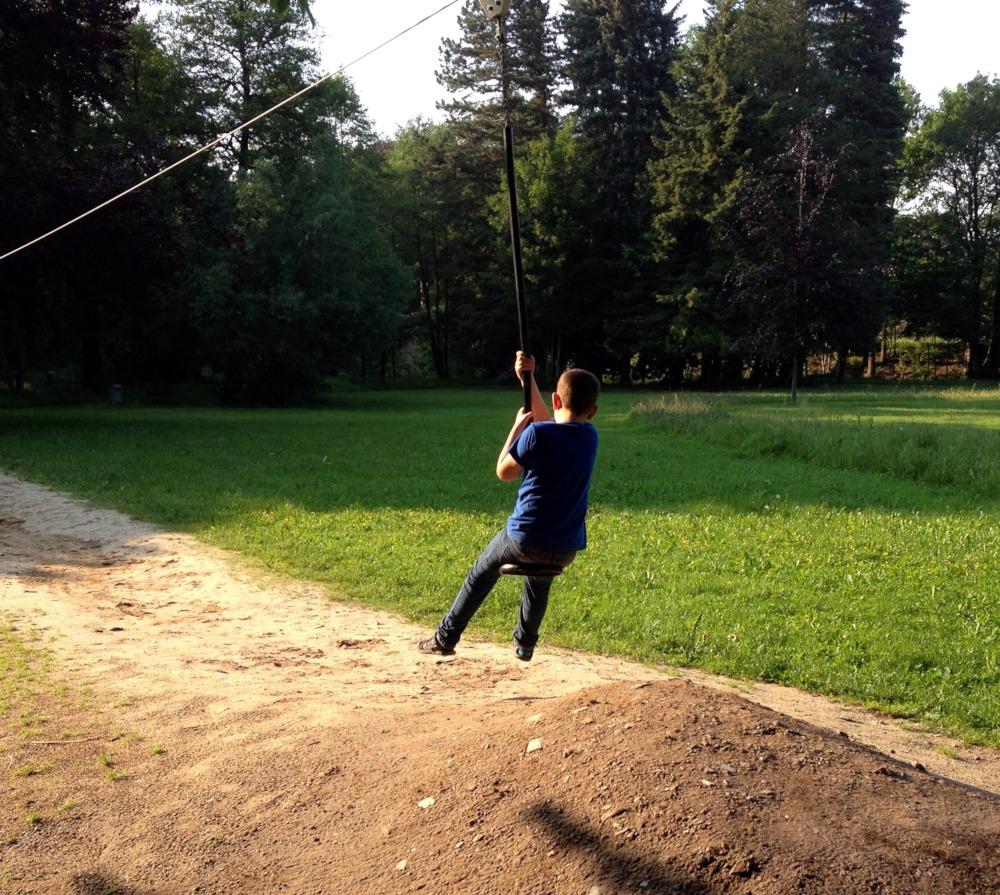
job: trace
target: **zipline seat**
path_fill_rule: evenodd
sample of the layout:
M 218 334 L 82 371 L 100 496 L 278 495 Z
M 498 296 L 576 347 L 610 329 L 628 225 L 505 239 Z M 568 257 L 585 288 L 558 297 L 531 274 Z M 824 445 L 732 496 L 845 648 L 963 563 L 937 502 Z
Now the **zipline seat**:
M 509 563 L 501 565 L 500 570 L 500 575 L 518 575 L 528 577 L 554 577 L 559 575 L 564 571 L 562 566 L 538 563 Z

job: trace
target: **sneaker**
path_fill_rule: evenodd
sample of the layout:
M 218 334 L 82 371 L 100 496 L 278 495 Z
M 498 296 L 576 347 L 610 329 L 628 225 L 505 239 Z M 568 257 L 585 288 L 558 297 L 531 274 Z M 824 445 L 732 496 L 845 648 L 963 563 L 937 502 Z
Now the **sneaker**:
M 436 634 L 433 637 L 419 642 L 418 646 L 418 650 L 423 653 L 445 656 L 450 656 L 455 654 L 455 649 L 446 647 L 440 643 Z
M 521 660 L 527 662 L 531 661 L 533 654 L 533 648 L 529 648 L 521 646 L 515 640 L 514 647 L 516 657 Z

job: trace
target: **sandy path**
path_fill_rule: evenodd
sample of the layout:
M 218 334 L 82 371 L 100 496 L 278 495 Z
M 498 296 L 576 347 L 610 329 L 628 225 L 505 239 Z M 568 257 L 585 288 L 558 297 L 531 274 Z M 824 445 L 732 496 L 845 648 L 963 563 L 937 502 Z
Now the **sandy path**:
M 329 599 L 317 588 L 264 575 L 185 536 L 164 531 L 9 476 L 0 475 L 0 616 L 38 631 L 64 662 L 61 674 L 74 681 L 93 684 L 105 696 L 131 703 L 159 726 L 175 723 L 182 731 L 234 712 L 280 713 L 284 730 L 337 722 L 374 709 L 438 702 L 453 705 L 474 692 L 486 699 L 525 699 L 569 694 L 603 682 L 666 679 L 667 673 L 612 659 L 541 650 L 531 665 L 516 662 L 507 647 L 471 640 L 453 661 L 433 661 L 416 653 L 415 643 L 424 632 L 399 618 Z M 948 779 L 1000 794 L 1000 754 L 914 730 L 881 716 L 780 687 L 738 685 L 737 691 L 749 700 L 835 732 Z M 735 683 L 685 671 L 684 677 L 713 687 L 732 689 Z

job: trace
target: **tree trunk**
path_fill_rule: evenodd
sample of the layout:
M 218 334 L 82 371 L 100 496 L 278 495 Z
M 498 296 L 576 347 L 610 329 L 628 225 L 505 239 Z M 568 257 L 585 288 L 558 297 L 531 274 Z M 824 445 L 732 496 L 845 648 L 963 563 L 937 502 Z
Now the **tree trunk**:
M 19 326 L 12 326 L 8 323 L 6 337 L 0 345 L 0 370 L 1 368 L 10 393 L 19 394 L 23 392 L 24 382 L 25 353 L 23 336 Z M 13 364 L 11 360 L 11 354 L 14 358 Z
M 799 348 L 797 345 L 793 350 L 791 362 L 791 385 L 789 397 L 790 403 L 795 404 L 797 401 L 797 397 L 799 377 Z
M 85 389 L 96 391 L 103 389 L 107 384 L 104 373 L 101 340 L 101 317 L 99 309 L 94 307 L 86 317 L 81 335 L 81 384 Z
M 991 305 L 990 345 L 983 363 L 982 376 L 986 378 L 997 379 L 1000 375 L 1000 277 L 995 283 Z
M 444 379 L 447 375 L 443 357 L 438 328 L 435 318 L 435 304 L 432 300 L 432 287 L 423 258 L 422 252 L 418 249 L 418 260 L 417 264 L 419 299 L 426 323 L 427 335 L 433 364 L 435 372 L 439 378 Z
M 983 378 L 986 355 L 986 349 L 981 343 L 975 342 L 970 342 L 968 346 L 968 360 L 967 365 L 966 378 L 971 380 Z

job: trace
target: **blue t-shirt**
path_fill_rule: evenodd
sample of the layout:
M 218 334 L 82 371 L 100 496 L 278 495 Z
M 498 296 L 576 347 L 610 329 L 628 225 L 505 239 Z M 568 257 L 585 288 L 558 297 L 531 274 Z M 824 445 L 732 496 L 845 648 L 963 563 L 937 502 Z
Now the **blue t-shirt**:
M 548 421 L 529 425 L 509 450 L 509 454 L 525 470 L 516 504 L 507 524 L 508 533 L 519 542 L 545 549 L 572 551 L 586 548 L 586 516 L 590 479 L 595 464 L 598 439 L 596 429 L 589 423 L 559 423 Z

